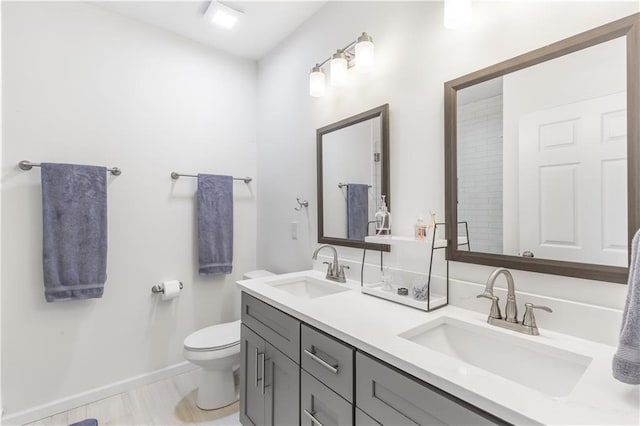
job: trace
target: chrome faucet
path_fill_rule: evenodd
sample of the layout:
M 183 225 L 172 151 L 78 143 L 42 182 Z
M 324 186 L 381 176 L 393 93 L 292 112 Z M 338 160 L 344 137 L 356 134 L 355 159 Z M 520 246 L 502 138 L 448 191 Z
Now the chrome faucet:
M 525 312 L 522 322 L 519 322 L 517 318 L 517 309 L 514 280 L 512 274 L 506 268 L 498 268 L 491 273 L 488 279 L 484 292 L 476 297 L 481 298 L 486 298 L 492 300 L 492 304 L 487 322 L 490 324 L 531 335 L 539 335 L 538 329 L 533 312 L 533 308 L 542 309 L 548 312 L 552 312 L 551 309 L 545 306 L 537 306 L 530 303 L 525 304 Z M 499 298 L 493 294 L 493 289 L 496 280 L 500 274 L 504 275 L 507 281 L 507 300 L 505 308 L 505 316 L 503 319 L 499 305 Z
M 332 250 L 333 254 L 333 262 L 322 262 L 328 265 L 326 276 L 326 279 L 342 283 L 346 283 L 346 279 L 344 269 L 349 269 L 349 266 L 339 265 L 338 261 L 338 257 L 337 250 L 332 245 L 325 244 L 318 247 L 314 252 L 312 258 L 313 260 L 317 260 L 318 252 L 324 248 L 328 248 Z

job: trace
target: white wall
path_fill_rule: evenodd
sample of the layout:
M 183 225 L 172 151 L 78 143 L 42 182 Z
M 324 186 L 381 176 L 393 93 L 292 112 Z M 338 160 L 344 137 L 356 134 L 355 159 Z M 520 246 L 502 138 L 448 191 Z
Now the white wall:
M 4 405 L 5 415 L 159 369 L 184 361 L 181 353 L 185 336 L 203 326 L 239 318 L 239 306 L 234 283 L 246 270 L 255 268 L 255 184 L 235 183 L 234 273 L 228 276 L 200 277 L 197 273 L 197 248 L 194 201 L 196 179 L 183 178 L 175 182 L 168 175 L 173 170 L 185 173 L 204 172 L 256 177 L 256 71 L 254 62 L 236 59 L 153 27 L 145 26 L 87 3 L 56 2 L 34 3 L 2 2 L 4 116 L 2 163 L 2 349 Z M 103 299 L 46 304 L 42 285 L 40 170 L 20 171 L 15 165 L 21 160 L 79 163 L 121 167 L 123 175 L 108 178 L 109 230 L 108 276 Z M 153 285 L 165 279 L 180 279 L 186 286 L 180 298 L 163 303 L 150 290 Z
M 259 93 L 258 170 L 261 179 L 258 208 L 258 266 L 280 272 L 306 269 L 311 266 L 311 254 L 316 244 L 315 225 L 315 129 L 339 119 L 387 102 L 390 109 L 391 178 L 393 229 L 395 234 L 410 235 L 417 213 L 433 209 L 443 218 L 444 192 L 444 166 L 443 83 L 452 79 L 638 11 L 638 3 L 556 2 L 474 2 L 474 21 L 470 28 L 458 31 L 444 30 L 442 23 L 442 4 L 434 2 L 330 2 L 283 44 L 259 63 L 258 76 Z M 311 98 L 308 94 L 308 72 L 313 65 L 353 39 L 364 30 L 373 36 L 376 47 L 376 71 L 370 75 L 355 75 L 347 87 L 329 88 L 324 98 Z M 626 293 L 626 286 L 516 271 L 514 275 L 520 291 L 559 297 L 595 305 L 621 309 Z M 295 219 L 291 206 L 301 193 L 310 200 L 309 233 L 295 242 L 288 237 L 288 222 Z M 450 274 L 455 278 L 483 283 L 493 268 L 468 264 L 453 263 Z M 340 256 L 358 261 L 362 255 L 360 250 L 340 248 Z M 350 270 L 351 277 L 359 278 L 358 271 Z M 481 302 L 477 309 L 489 310 Z M 421 269 L 426 270 L 426 259 Z

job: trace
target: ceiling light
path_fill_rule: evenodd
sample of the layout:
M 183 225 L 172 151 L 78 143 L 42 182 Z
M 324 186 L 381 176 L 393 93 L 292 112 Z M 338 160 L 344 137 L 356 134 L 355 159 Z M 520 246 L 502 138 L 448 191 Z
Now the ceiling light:
M 470 23 L 472 15 L 472 9 L 471 0 L 444 0 L 444 26 L 448 29 L 458 29 Z
M 369 72 L 373 70 L 374 64 L 374 45 L 371 37 L 364 31 L 361 36 L 357 38 L 357 42 L 355 45 L 355 54 L 356 70 L 360 72 Z
M 311 71 L 309 78 L 309 83 L 310 95 L 313 97 L 320 97 L 324 96 L 325 92 L 325 75 L 323 70 L 318 63 Z
M 242 12 L 234 9 L 226 5 L 214 0 L 215 1 L 211 1 L 205 13 L 205 17 L 209 19 L 212 22 L 222 27 L 226 28 L 230 28 L 234 26 L 237 21 L 239 16 Z

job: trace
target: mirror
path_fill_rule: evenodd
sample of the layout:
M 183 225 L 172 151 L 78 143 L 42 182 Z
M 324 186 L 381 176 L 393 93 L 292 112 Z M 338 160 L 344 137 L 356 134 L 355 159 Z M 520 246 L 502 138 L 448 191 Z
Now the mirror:
M 448 246 L 447 256 L 451 260 L 623 283 L 627 279 L 630 241 L 640 224 L 639 189 L 640 88 L 637 38 L 640 13 L 625 18 L 451 81 L 445 84 L 446 192 L 447 224 L 447 239 L 455 243 Z
M 318 218 L 318 242 L 330 244 L 363 248 L 365 235 L 373 235 L 376 227 L 368 222 L 374 220 L 375 213 L 380 205 L 380 201 L 384 195 L 387 205 L 390 209 L 389 176 L 389 144 L 388 103 L 381 106 L 323 127 L 317 130 L 317 176 Z M 389 245 L 367 244 L 367 248 L 389 251 Z

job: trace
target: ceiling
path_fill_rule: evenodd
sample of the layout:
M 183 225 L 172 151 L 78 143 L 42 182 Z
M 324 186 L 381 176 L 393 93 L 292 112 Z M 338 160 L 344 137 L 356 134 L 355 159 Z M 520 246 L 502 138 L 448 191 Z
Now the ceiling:
M 234 27 L 230 29 L 222 28 L 206 20 L 203 15 L 210 1 L 98 1 L 96 5 L 147 24 L 156 26 L 223 51 L 242 57 L 257 60 L 261 58 L 276 46 L 327 2 L 323 1 L 234 1 L 222 2 L 244 12 Z

